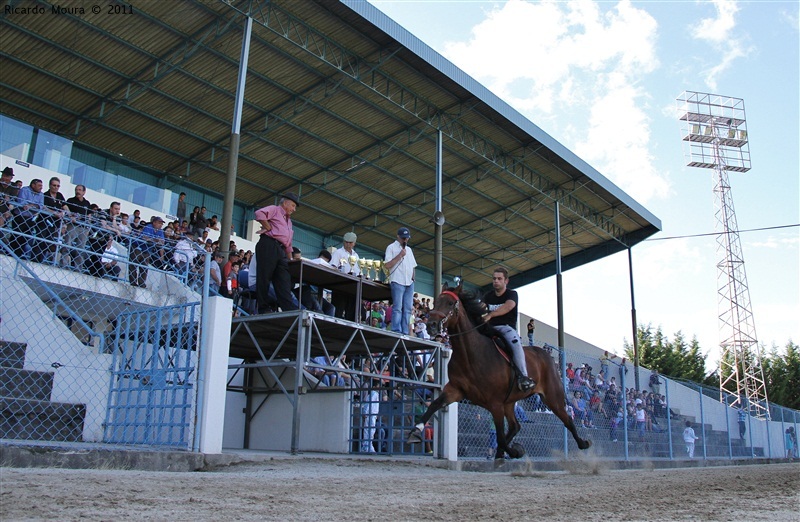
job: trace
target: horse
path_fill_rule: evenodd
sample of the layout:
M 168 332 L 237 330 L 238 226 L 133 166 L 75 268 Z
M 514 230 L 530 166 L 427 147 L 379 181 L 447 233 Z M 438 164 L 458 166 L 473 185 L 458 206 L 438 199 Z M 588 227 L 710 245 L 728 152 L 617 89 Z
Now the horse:
M 529 375 L 537 384 L 525 393 L 517 388 L 515 370 L 509 361 L 496 347 L 493 340 L 478 331 L 485 328 L 482 316 L 487 311 L 485 305 L 475 295 L 463 291 L 462 284 L 453 290 L 445 288 L 435 301 L 429 316 L 433 321 L 432 328 L 436 331 L 447 330 L 452 348 L 452 353 L 448 366 L 449 380 L 436 400 L 432 402 L 416 426 L 409 434 L 406 442 L 417 443 L 422 441 L 421 428 L 442 407 L 466 398 L 472 403 L 488 410 L 493 419 L 497 436 L 496 460 L 503 459 L 506 453 L 511 458 L 520 458 L 526 453 L 520 444 L 511 442 L 521 428 L 514 412 L 514 405 L 517 401 L 538 393 L 542 400 L 569 430 L 580 449 L 585 450 L 591 446 L 591 441 L 580 437 L 573 421 L 567 413 L 565 391 L 552 357 L 540 347 L 525 347 L 525 356 Z M 504 419 L 508 425 L 508 432 L 504 428 Z

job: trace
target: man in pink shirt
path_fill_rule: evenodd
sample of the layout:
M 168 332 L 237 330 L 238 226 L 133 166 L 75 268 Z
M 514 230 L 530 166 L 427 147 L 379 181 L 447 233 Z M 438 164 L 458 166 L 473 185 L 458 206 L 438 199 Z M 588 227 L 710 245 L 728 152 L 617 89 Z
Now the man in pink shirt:
M 265 313 L 268 309 L 269 285 L 273 283 L 279 306 L 283 311 L 292 310 L 297 308 L 293 300 L 291 279 L 288 269 L 288 261 L 292 255 L 292 247 L 293 229 L 290 217 L 299 205 L 299 196 L 291 191 L 282 195 L 278 205 L 272 205 L 258 209 L 255 213 L 255 220 L 261 224 L 261 229 L 256 233 L 261 236 L 256 246 L 256 277 L 257 285 L 256 289 L 259 313 Z

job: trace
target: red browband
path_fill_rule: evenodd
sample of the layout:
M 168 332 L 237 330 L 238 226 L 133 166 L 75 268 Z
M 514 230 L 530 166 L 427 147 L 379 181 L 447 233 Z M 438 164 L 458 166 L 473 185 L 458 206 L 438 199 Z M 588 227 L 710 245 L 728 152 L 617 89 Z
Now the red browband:
M 451 297 L 457 301 L 457 302 L 460 301 L 459 296 L 455 293 L 451 291 L 447 290 L 441 292 L 441 295 L 447 295 Z

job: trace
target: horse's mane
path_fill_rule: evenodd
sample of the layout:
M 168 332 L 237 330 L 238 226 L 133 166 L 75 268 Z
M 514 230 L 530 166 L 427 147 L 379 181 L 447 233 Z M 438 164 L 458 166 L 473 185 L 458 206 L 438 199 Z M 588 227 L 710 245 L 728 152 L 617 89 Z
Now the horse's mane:
M 462 291 L 459 295 L 459 297 L 470 321 L 475 325 L 479 325 L 483 324 L 482 316 L 487 313 L 487 307 L 474 292 L 468 291 Z

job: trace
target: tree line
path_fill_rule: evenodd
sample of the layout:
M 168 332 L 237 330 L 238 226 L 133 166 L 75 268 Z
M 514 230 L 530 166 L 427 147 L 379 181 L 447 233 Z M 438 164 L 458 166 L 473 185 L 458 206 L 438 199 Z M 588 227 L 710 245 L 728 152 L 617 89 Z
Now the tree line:
M 690 340 L 679 330 L 671 339 L 665 335 L 660 327 L 654 329 L 651 325 L 639 325 L 637 329 L 639 364 L 649 369 L 657 369 L 661 374 L 674 379 L 685 379 L 709 386 L 719 387 L 719 366 L 710 372 L 706 370 L 706 357 L 695 336 Z M 768 399 L 771 403 L 790 408 L 800 410 L 800 347 L 789 340 L 782 350 L 774 344 L 770 350 L 761 345 L 762 367 Z M 633 345 L 625 341 L 624 350 L 627 359 L 634 360 Z

